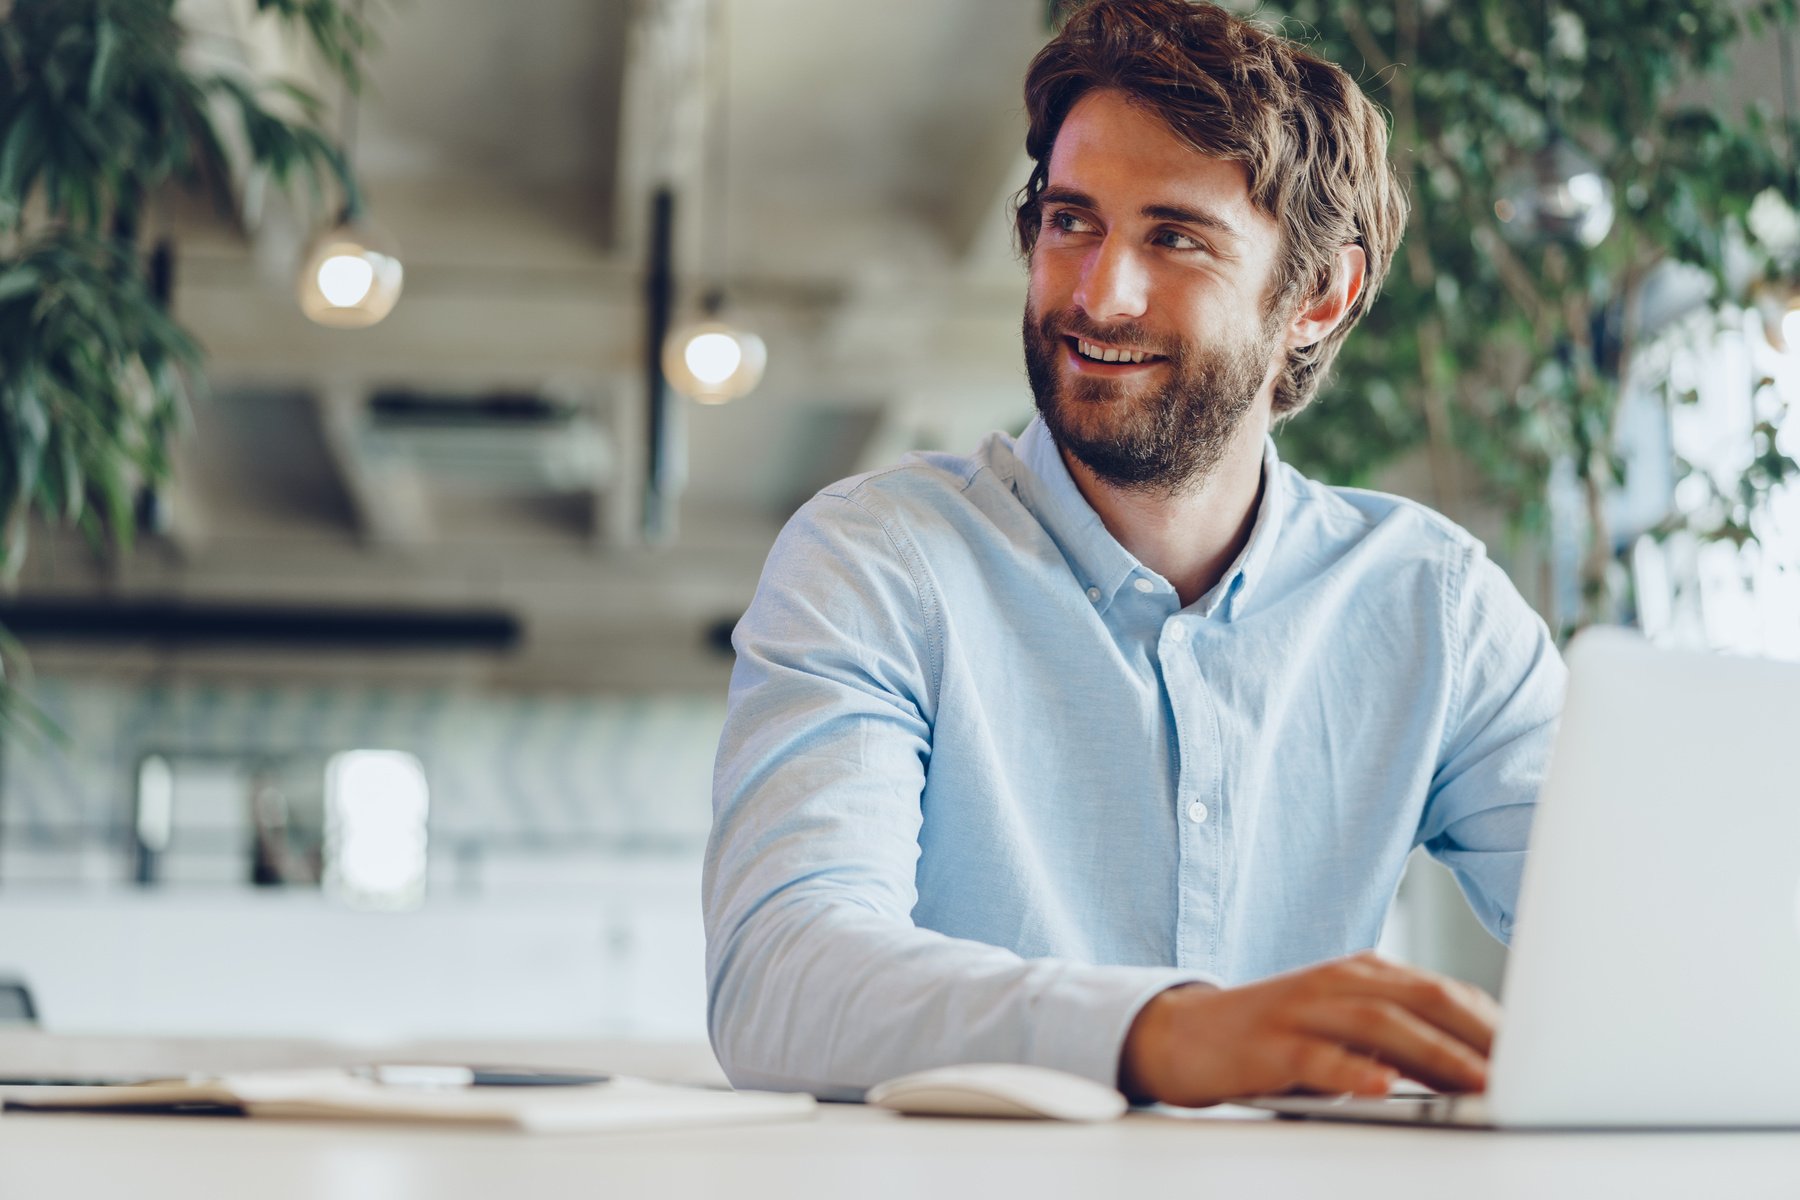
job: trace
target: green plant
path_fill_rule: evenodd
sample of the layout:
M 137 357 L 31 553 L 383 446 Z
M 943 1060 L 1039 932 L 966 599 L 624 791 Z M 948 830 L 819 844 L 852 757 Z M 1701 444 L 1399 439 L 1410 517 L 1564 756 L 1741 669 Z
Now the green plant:
M 1739 39 L 1795 24 L 1796 0 L 1580 0 L 1564 2 L 1385 0 L 1354 4 L 1291 0 L 1285 30 L 1346 67 L 1392 113 L 1392 158 L 1411 186 L 1412 218 L 1383 297 L 1345 347 L 1329 393 L 1279 432 L 1284 454 L 1303 469 L 1338 482 L 1358 483 L 1402 453 L 1422 447 L 1428 452 L 1437 504 L 1454 516 L 1474 501 L 1503 508 L 1523 543 L 1545 533 L 1548 482 L 1559 460 L 1573 465 L 1587 511 L 1578 625 L 1614 615 L 1616 557 L 1602 501 L 1623 470 L 1613 451 L 1622 387 L 1639 336 L 1635 310 L 1645 278 L 1663 262 L 1692 263 L 1713 277 L 1715 304 L 1743 303 L 1742 281 L 1726 271 L 1729 246 L 1766 253 L 1744 229 L 1747 210 L 1770 187 L 1796 194 L 1792 164 L 1783 165 L 1775 80 L 1768 81 L 1766 104 L 1728 113 L 1705 101 L 1705 79 L 1723 69 Z M 1508 241 L 1495 208 L 1512 170 L 1551 137 L 1553 124 L 1594 161 L 1613 187 L 1616 220 L 1599 244 Z
M 290 81 L 252 79 L 237 71 L 197 69 L 184 54 L 188 37 L 168 0 L 0 0 L 0 586 L 14 580 L 25 559 L 27 526 L 33 516 L 81 526 L 100 544 L 128 548 L 140 489 L 168 478 L 170 452 L 200 360 L 199 349 L 167 312 L 147 269 L 144 227 L 158 197 L 173 185 L 204 189 L 224 211 L 233 211 L 232 173 L 265 172 L 279 187 L 307 183 L 317 197 L 332 183 L 353 197 L 355 186 L 339 148 L 322 127 L 323 104 L 316 94 Z M 305 41 L 332 74 L 354 88 L 370 32 L 361 12 L 335 0 L 256 0 L 257 19 L 279 22 Z M 24 710 L 3 669 L 22 660 L 14 643 L 0 639 L 0 730 Z

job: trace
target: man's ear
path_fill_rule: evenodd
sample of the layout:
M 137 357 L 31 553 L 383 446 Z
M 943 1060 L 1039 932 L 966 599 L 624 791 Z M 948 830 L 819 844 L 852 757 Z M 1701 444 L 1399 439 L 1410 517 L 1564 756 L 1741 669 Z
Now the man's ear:
M 1312 345 L 1323 339 L 1338 326 L 1362 292 L 1366 275 L 1366 257 L 1362 246 L 1347 245 L 1339 248 L 1337 262 L 1331 282 L 1324 292 L 1315 298 L 1295 316 L 1289 327 L 1286 344 L 1289 349 L 1297 349 Z

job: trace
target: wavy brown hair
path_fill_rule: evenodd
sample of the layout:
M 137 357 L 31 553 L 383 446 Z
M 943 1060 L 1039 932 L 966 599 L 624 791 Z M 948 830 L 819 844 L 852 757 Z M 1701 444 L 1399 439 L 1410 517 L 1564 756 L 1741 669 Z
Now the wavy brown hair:
M 1036 165 L 1017 198 L 1015 220 L 1021 252 L 1030 255 L 1042 220 L 1038 198 L 1047 185 L 1049 161 L 1058 130 L 1078 99 L 1095 89 L 1118 89 L 1202 154 L 1243 165 L 1253 206 L 1273 218 L 1281 231 L 1277 276 L 1267 307 L 1321 295 L 1332 282 L 1340 246 L 1360 245 L 1368 259 L 1364 287 L 1341 323 L 1320 342 L 1292 352 L 1275 385 L 1273 412 L 1277 419 L 1290 418 L 1314 398 L 1348 332 L 1376 297 L 1406 223 L 1407 200 L 1386 156 L 1388 133 L 1384 115 L 1344 71 L 1292 42 L 1212 4 L 1190 0 L 1090 0 L 1073 11 L 1061 31 L 1035 56 L 1025 79 L 1025 97 L 1030 123 L 1025 147 Z

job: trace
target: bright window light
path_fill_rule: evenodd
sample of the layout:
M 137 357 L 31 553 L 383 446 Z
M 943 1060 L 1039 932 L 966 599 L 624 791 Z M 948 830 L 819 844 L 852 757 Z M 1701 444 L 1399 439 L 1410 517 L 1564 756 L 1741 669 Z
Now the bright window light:
M 139 767 L 136 822 L 139 841 L 150 852 L 161 852 L 168 848 L 172 830 L 174 791 L 174 775 L 169 761 L 161 755 L 150 755 L 143 759 Z
M 421 762 L 410 753 L 381 750 L 355 750 L 332 756 L 326 770 L 326 886 L 330 891 L 355 907 L 386 909 L 412 908 L 422 901 L 426 885 L 428 786 Z

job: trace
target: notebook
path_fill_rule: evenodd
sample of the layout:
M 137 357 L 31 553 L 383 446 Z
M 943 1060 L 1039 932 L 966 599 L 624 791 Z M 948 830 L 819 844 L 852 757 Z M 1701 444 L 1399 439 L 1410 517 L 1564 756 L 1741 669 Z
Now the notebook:
M 0 1085 L 0 1100 L 6 1108 L 44 1111 L 146 1112 L 239 1115 L 254 1117 L 416 1122 L 499 1127 L 535 1133 L 619 1131 L 796 1120 L 812 1117 L 817 1103 L 811 1095 L 713 1090 L 618 1076 L 581 1086 L 396 1086 L 343 1069 L 305 1069 L 237 1073 L 106 1085 Z

